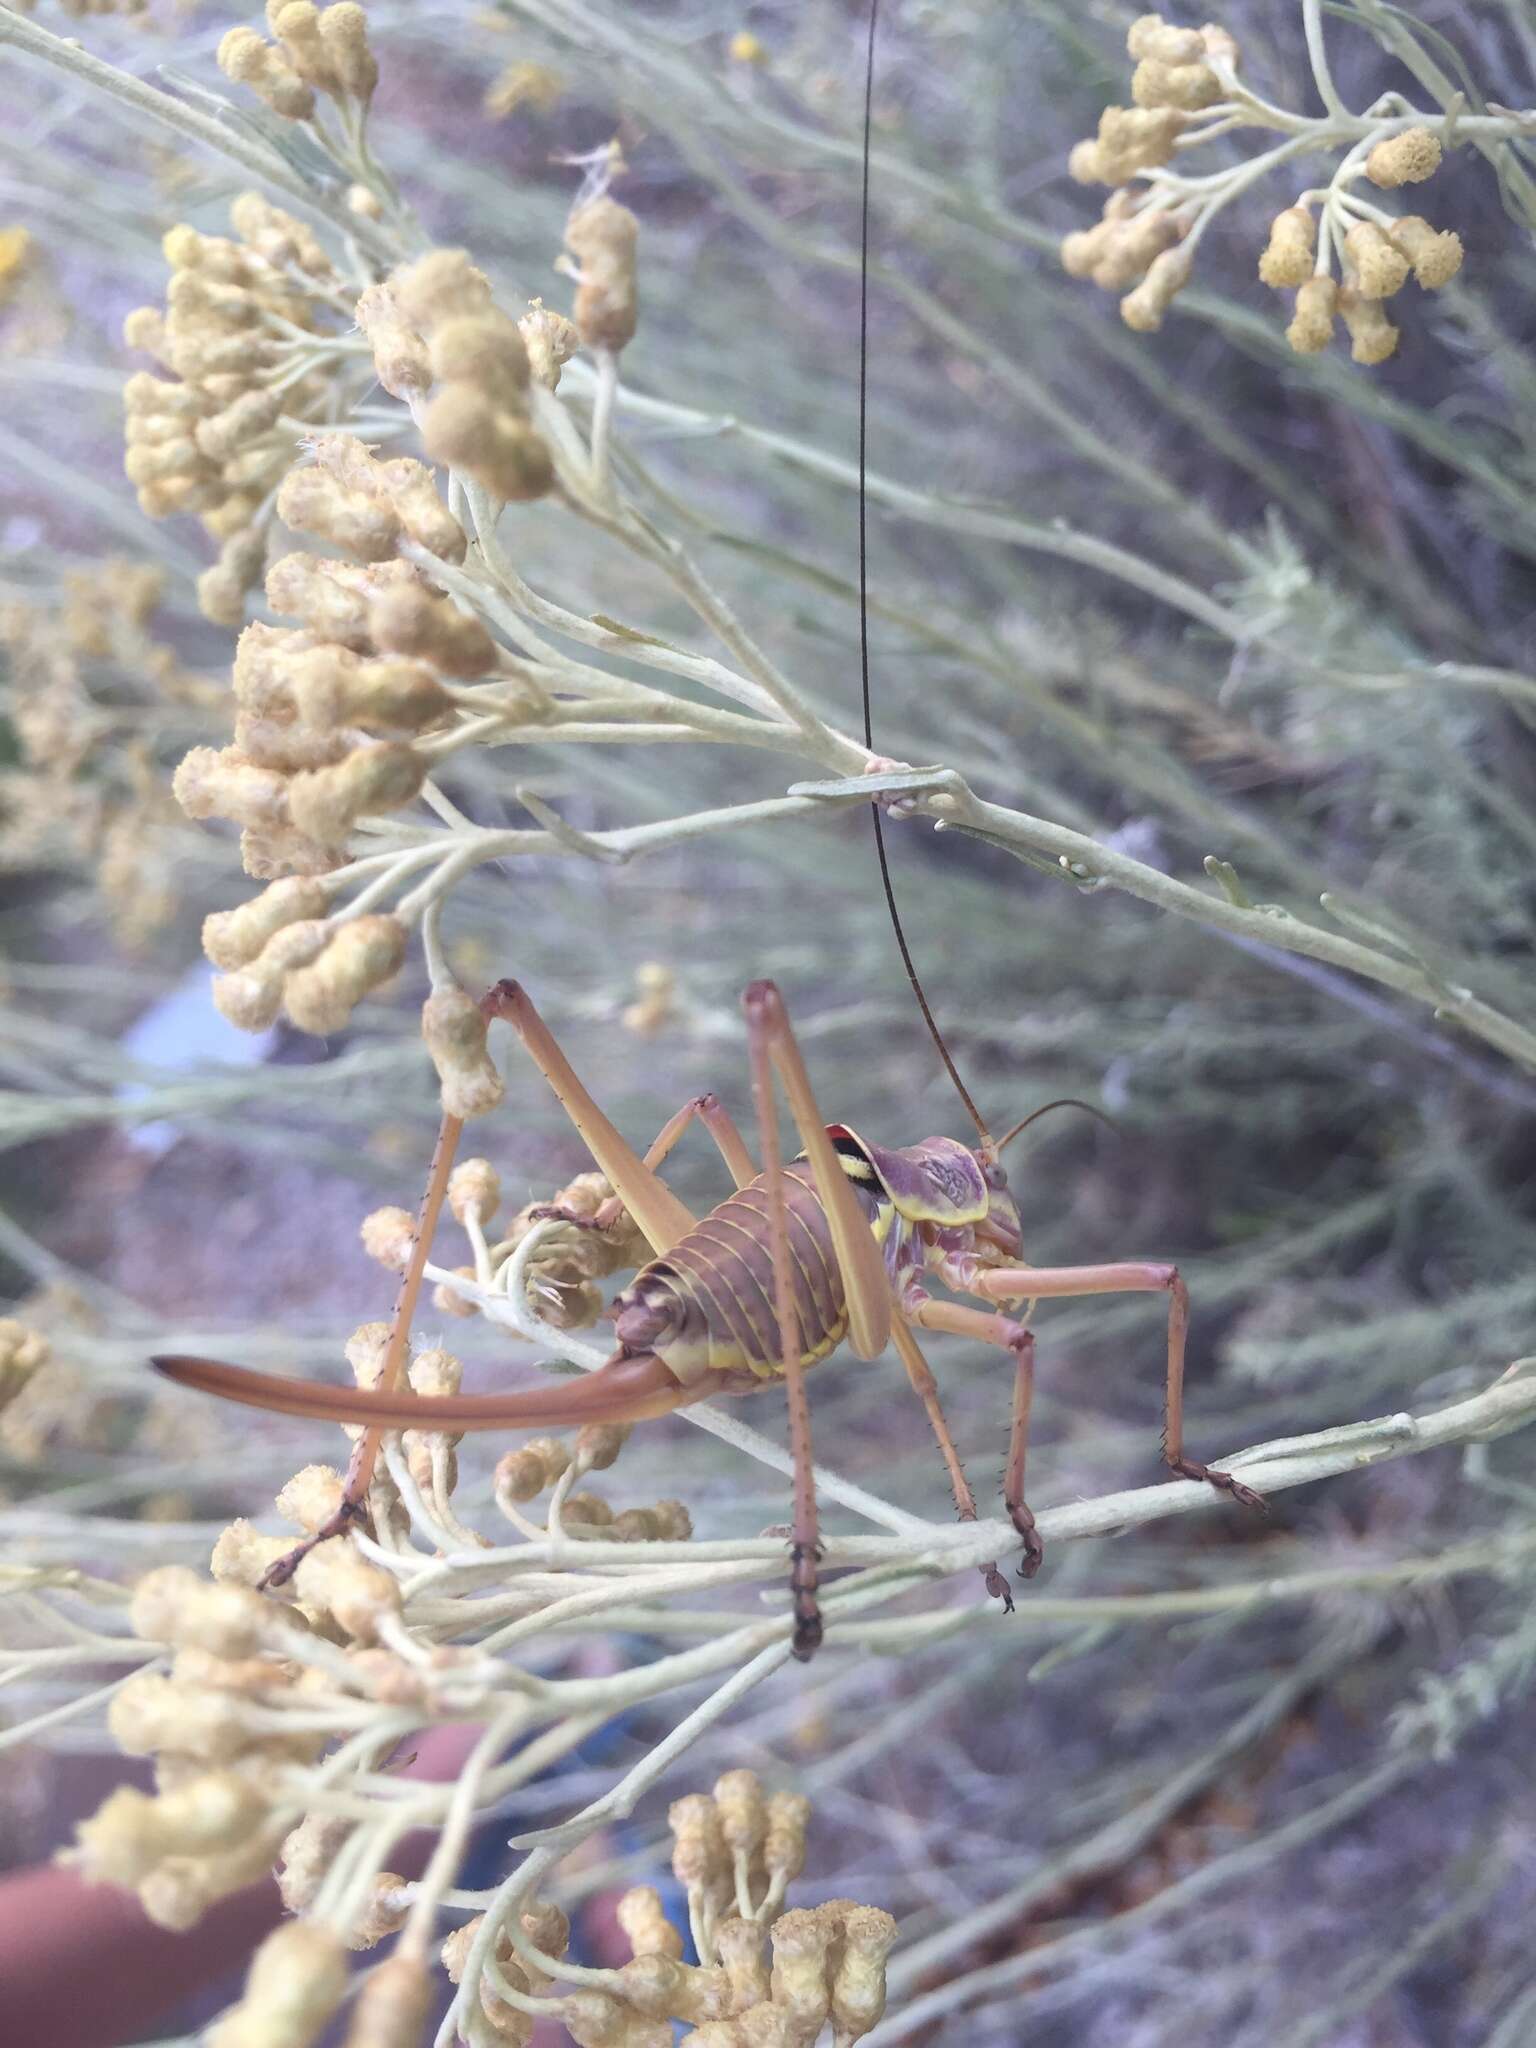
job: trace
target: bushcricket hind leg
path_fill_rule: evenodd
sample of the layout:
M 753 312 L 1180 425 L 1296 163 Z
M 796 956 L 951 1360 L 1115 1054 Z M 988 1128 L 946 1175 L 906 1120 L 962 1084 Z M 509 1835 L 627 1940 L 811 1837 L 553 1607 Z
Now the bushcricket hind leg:
M 819 1535 L 809 1407 L 802 1360 L 804 1348 L 793 1283 L 779 1123 L 773 1084 L 775 1034 L 788 1029 L 778 992 L 771 983 L 754 983 L 745 993 L 752 1086 L 767 1193 L 775 1314 L 787 1400 L 793 1468 L 793 1504 L 791 1586 L 794 1613 L 793 1656 L 807 1662 L 822 1642 L 823 1627 L 818 1598 Z
M 936 1380 L 907 1323 L 899 1315 L 892 1324 L 892 1339 L 906 1369 L 909 1381 L 924 1407 L 948 1474 L 958 1517 L 962 1522 L 974 1522 L 979 1518 L 975 1496 L 966 1476 L 941 1406 Z M 978 1566 L 988 1593 L 1002 1602 L 1006 1612 L 1014 1612 L 1014 1602 L 1006 1579 L 995 1560 Z
M 1022 1323 L 1002 1313 L 977 1310 L 958 1304 L 925 1299 L 908 1311 L 923 1328 L 960 1335 L 1009 1351 L 1015 1362 L 1008 1451 L 1003 1480 L 1004 1504 L 1024 1550 L 1018 1576 L 1027 1580 L 1037 1573 L 1045 1556 L 1034 1518 L 1024 1499 L 1026 1455 L 1034 1384 L 1035 1345 L 1033 1333 Z
M 1165 1463 L 1179 1476 L 1207 1483 L 1245 1506 L 1267 1512 L 1265 1498 L 1229 1473 L 1186 1457 L 1183 1442 L 1183 1386 L 1189 1307 L 1188 1291 L 1176 1266 L 1155 1262 L 1127 1261 L 1062 1268 L 997 1268 L 968 1275 L 961 1283 L 963 1290 L 986 1299 L 1003 1300 L 1058 1298 L 1128 1292 L 1166 1293 L 1168 1300 L 1166 1388 L 1162 1446 Z

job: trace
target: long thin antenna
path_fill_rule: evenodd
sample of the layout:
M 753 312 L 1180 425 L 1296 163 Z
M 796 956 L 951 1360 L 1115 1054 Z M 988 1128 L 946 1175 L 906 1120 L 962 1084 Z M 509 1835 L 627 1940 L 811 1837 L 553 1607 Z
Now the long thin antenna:
M 861 218 L 858 405 L 858 545 L 859 623 L 864 737 L 866 746 L 873 752 L 868 605 L 867 508 L 868 332 L 872 103 L 879 0 L 870 0 L 863 115 Z M 879 870 L 895 939 L 915 998 L 936 1049 L 986 1149 L 995 1150 L 991 1135 L 961 1076 L 934 1017 L 916 969 L 897 907 L 887 857 L 880 804 L 876 799 L 871 807 Z

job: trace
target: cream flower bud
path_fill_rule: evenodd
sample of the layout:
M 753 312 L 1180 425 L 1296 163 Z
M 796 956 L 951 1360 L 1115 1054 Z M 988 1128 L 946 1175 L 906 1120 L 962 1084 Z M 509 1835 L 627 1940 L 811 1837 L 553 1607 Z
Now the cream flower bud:
M 226 970 L 237 969 L 254 960 L 278 930 L 296 922 L 323 919 L 327 904 L 326 890 L 317 879 L 309 877 L 290 877 L 273 883 L 258 895 L 231 911 L 210 913 L 202 927 L 203 950 L 213 965 Z
M 218 47 L 217 62 L 226 76 L 251 88 L 274 112 L 287 119 L 306 120 L 314 113 L 315 97 L 311 86 L 302 80 L 282 56 L 250 28 L 240 27 L 229 30 Z
M 401 1613 L 401 1588 L 391 1572 L 367 1562 L 349 1543 L 337 1541 L 317 1547 L 300 1561 L 294 1577 L 300 1600 L 333 1617 L 352 1639 L 369 1644 L 377 1639 L 379 1628 Z
M 530 1502 L 554 1483 L 569 1463 L 569 1454 L 565 1446 L 556 1439 L 534 1439 L 503 1455 L 496 1467 L 493 1486 L 498 1503 L 506 1501 L 520 1505 Z
M 770 1981 L 766 1958 L 765 1928 L 757 1922 L 733 1917 L 720 1922 L 715 1929 L 715 1946 L 730 1987 L 732 2011 L 739 2014 L 770 1998 Z
M 386 592 L 419 583 L 418 571 L 410 564 L 399 560 L 360 565 L 336 560 L 322 561 L 305 553 L 292 553 L 272 564 L 266 578 L 266 597 L 275 612 L 301 620 L 317 641 L 337 642 L 363 653 L 372 651 L 368 622 L 370 605 Z
M 188 817 L 200 820 L 215 816 L 254 826 L 288 822 L 288 784 L 283 777 L 250 764 L 232 748 L 217 750 L 199 746 L 186 755 L 173 776 L 172 792 Z
M 1102 258 L 1107 237 L 1111 230 L 1111 223 L 1100 222 L 1090 229 L 1071 232 L 1064 237 L 1060 245 L 1059 253 L 1062 264 L 1068 275 L 1081 279 L 1090 278 Z
M 330 277 L 334 267 L 311 227 L 271 203 L 264 195 L 254 190 L 239 194 L 230 207 L 231 222 L 246 244 L 276 267 L 292 267 L 317 278 Z
M 652 1540 L 668 1542 L 681 1542 L 690 1540 L 694 1532 L 691 1517 L 685 1505 L 677 1500 L 664 1500 L 657 1503 L 647 1511 L 652 1523 Z
M 1068 173 L 1074 181 L 1083 184 L 1116 183 L 1112 162 L 1103 155 L 1096 140 L 1092 138 L 1084 138 L 1075 143 L 1069 151 L 1067 162 Z
M 147 1874 L 135 1889 L 144 1914 L 153 1924 L 175 1932 L 188 1932 L 218 1901 L 262 1879 L 270 1863 L 271 1838 L 260 1833 L 240 1847 L 214 1856 L 172 1857 Z
M 378 380 L 388 392 L 408 403 L 425 395 L 430 386 L 432 374 L 425 341 L 420 333 L 406 321 L 388 281 L 370 285 L 357 301 L 354 311 L 355 322 L 371 343 Z
M 884 2014 L 886 1994 L 885 1963 L 897 1936 L 896 1922 L 889 1913 L 869 1906 L 853 1906 L 842 1919 L 842 1947 L 831 1985 L 831 2016 L 840 2042 L 852 2044 L 872 2029 Z
M 283 987 L 283 1004 L 291 1020 L 302 1030 L 322 1035 L 342 1029 L 357 1002 L 396 973 L 405 955 L 405 928 L 392 915 L 372 913 L 340 924 L 323 953 L 311 964 L 288 976 Z
M 1139 108 L 1177 108 L 1187 113 L 1199 111 L 1220 101 L 1224 90 L 1216 75 L 1204 61 L 1171 64 L 1147 57 L 1138 63 L 1131 80 L 1132 99 Z
M 438 389 L 426 408 L 421 421 L 422 441 L 433 458 L 467 473 L 503 502 L 525 502 L 546 494 L 554 480 L 553 464 L 547 446 L 525 418 L 498 407 L 484 391 L 469 382 L 455 382 Z
M 1292 320 L 1286 330 L 1286 340 L 1294 352 L 1305 354 L 1317 353 L 1327 348 L 1332 337 L 1338 290 L 1337 282 L 1330 277 L 1314 276 L 1301 285 L 1297 292 Z
M 434 1984 L 425 1962 L 397 1950 L 366 1977 L 356 2000 L 343 2048 L 417 2048 L 433 2006 Z
M 343 1499 L 344 1483 L 340 1474 L 328 1465 L 315 1464 L 303 1468 L 287 1481 L 276 1497 L 275 1505 L 278 1513 L 307 1533 L 314 1533 L 333 1519 Z
M 439 1347 L 418 1353 L 412 1360 L 407 1371 L 408 1382 L 417 1394 L 429 1397 L 453 1395 L 460 1391 L 463 1371 L 462 1361 Z
M 1442 162 L 1442 144 L 1428 128 L 1412 127 L 1376 143 L 1366 158 L 1365 173 L 1378 188 L 1395 189 L 1405 184 L 1421 182 L 1434 174 Z
M 1355 274 L 1356 289 L 1362 298 L 1380 300 L 1394 295 L 1408 279 L 1410 260 L 1375 222 L 1359 221 L 1345 234 L 1345 250 Z
M 749 1857 L 761 1847 L 766 1836 L 767 1814 L 761 1785 L 755 1773 L 744 1768 L 728 1772 L 716 1781 L 713 1794 L 727 1848 L 733 1853 Z
M 597 1537 L 607 1540 L 615 1517 L 613 1508 L 600 1497 L 590 1493 L 571 1493 L 564 1502 L 562 1513 L 566 1534 L 574 1538 Z
M 565 230 L 565 243 L 579 265 L 580 280 L 574 307 L 574 321 L 583 342 L 592 348 L 620 351 L 634 335 L 637 323 L 636 249 L 639 222 L 629 210 L 604 195 L 573 211 Z
M 1154 258 L 1142 282 L 1120 301 L 1121 316 L 1126 325 L 1139 332 L 1151 332 L 1160 329 L 1165 315 L 1175 296 L 1188 281 L 1192 263 L 1190 252 L 1181 246 L 1164 250 Z
M 447 1192 L 448 1206 L 456 1221 L 463 1225 L 470 1210 L 477 1211 L 481 1225 L 488 1223 L 500 1205 L 502 1192 L 499 1177 L 489 1161 L 483 1158 L 472 1158 L 459 1162 L 450 1177 Z
M 348 490 L 320 468 L 301 466 L 288 471 L 277 495 L 277 514 L 291 529 L 313 533 L 367 561 L 383 561 L 394 555 L 401 525 L 388 503 L 360 491 Z
M 392 1324 L 384 1319 L 361 1325 L 346 1342 L 343 1354 L 359 1387 L 366 1389 L 377 1385 L 382 1375 L 384 1362 L 392 1332 Z M 405 1215 L 404 1211 L 379 1211 L 376 1215 Z M 408 1226 L 414 1233 L 414 1226 L 407 1217 Z
M 1347 287 L 1339 294 L 1338 311 L 1351 338 L 1351 358 L 1357 363 L 1369 366 L 1385 362 L 1395 351 L 1400 337 L 1399 331 L 1388 318 L 1379 299 L 1365 297 Z
M 1113 174 L 1102 181 L 1121 184 L 1136 173 L 1168 163 L 1174 154 L 1176 141 L 1187 124 L 1187 115 L 1177 107 L 1163 105 L 1126 108 L 1112 105 L 1101 112 L 1097 142 L 1099 170 Z
M 216 1542 L 210 1560 L 210 1569 L 215 1582 L 254 1588 L 260 1584 L 270 1566 L 288 1554 L 292 1548 L 291 1539 L 278 1536 L 267 1536 L 257 1531 L 248 1520 L 240 1519 L 224 1530 Z M 293 1597 L 284 1589 L 277 1589 L 280 1597 Z
M 434 377 L 441 382 L 468 382 L 482 392 L 493 404 L 523 413 L 531 374 L 528 354 L 520 329 L 498 309 L 488 306 L 484 311 L 443 321 L 433 327 L 428 354 Z
M 442 674 L 467 681 L 496 671 L 500 657 L 497 645 L 480 621 L 445 598 L 435 598 L 418 585 L 404 585 L 381 594 L 373 600 L 368 617 L 369 630 L 380 651 L 418 656 Z
M 1261 281 L 1274 288 L 1301 286 L 1314 274 L 1316 224 L 1309 210 L 1301 205 L 1282 210 L 1271 223 L 1268 243 L 1260 258 L 1258 269 Z
M 399 1931 L 408 1916 L 409 1904 L 388 1897 L 406 1882 L 399 1873 L 382 1871 L 375 1874 L 371 1889 L 346 1935 L 347 1946 L 354 1951 L 372 1948 L 389 1935 Z M 411 2048 L 417 2048 L 413 2037 Z
M 398 731 L 420 732 L 443 722 L 452 712 L 452 700 L 427 664 L 406 660 L 361 660 L 348 649 L 327 644 L 296 656 L 290 672 L 294 702 L 303 723 L 320 731 L 347 726 L 375 733 Z
M 340 82 L 320 35 L 318 10 L 310 0 L 287 0 L 287 4 L 270 10 L 270 25 L 282 45 L 283 54 L 297 74 L 309 85 L 332 97 L 340 93 Z
M 1154 211 L 1139 211 L 1131 216 L 1107 224 L 1099 256 L 1091 274 L 1094 283 L 1104 290 L 1122 291 L 1144 277 L 1155 258 L 1177 242 L 1183 229 L 1179 218 L 1161 209 Z
M 345 1995 L 349 1976 L 345 1948 L 333 1931 L 303 1920 L 281 1926 L 264 1940 L 251 1962 L 240 2003 L 211 2031 L 207 2048 L 312 2048 Z
M 313 1902 L 343 1843 L 355 1824 L 348 1818 L 315 1813 L 307 1815 L 284 1839 L 279 1853 L 277 1875 L 279 1890 L 286 1909 L 295 1915 L 304 1912 Z
M 674 1874 L 680 1882 L 691 1888 L 707 1888 L 729 1873 L 729 1863 L 719 1815 L 713 1801 L 705 1795 L 691 1794 L 673 1802 L 669 1809 L 668 1820 L 674 1839 L 672 1866 Z
M 794 1909 L 782 1915 L 770 1929 L 773 1957 L 771 1981 L 773 2003 L 783 2008 L 810 2039 L 825 2021 L 830 2009 L 830 1988 L 827 1981 L 828 1952 L 834 1931 L 816 1910 Z
M 208 460 L 219 463 L 227 461 L 235 452 L 273 427 L 282 411 L 284 402 L 281 394 L 262 388 L 247 391 L 221 410 L 199 420 L 194 429 L 194 436 L 199 450 Z
M 787 1883 L 800 1876 L 804 1868 L 806 1848 L 806 1835 L 811 1814 L 811 1802 L 806 1796 L 782 1791 L 773 1793 L 767 1801 L 767 1827 L 763 1850 L 765 1866 L 770 1876 L 780 1878 Z
M 1149 59 L 1171 64 L 1183 64 L 1200 61 L 1206 54 L 1200 31 L 1180 29 L 1170 25 L 1157 13 L 1149 13 L 1135 19 L 1127 34 L 1127 52 L 1134 60 Z
M 317 960 L 330 942 L 332 927 L 324 920 L 304 920 L 282 927 L 244 969 L 215 977 L 212 991 L 216 1008 L 238 1028 L 256 1031 L 266 1030 L 275 1022 L 284 994 L 285 977 Z
M 622 1894 L 617 1903 L 616 1915 L 634 1956 L 664 1956 L 675 1960 L 682 1958 L 683 1937 L 667 1918 L 659 1894 L 652 1886 L 636 1886 Z
M 423 1006 L 421 1032 L 440 1079 L 444 1113 L 466 1119 L 496 1107 L 504 1095 L 504 1082 L 487 1049 L 487 1022 L 478 1004 L 461 989 L 449 985 L 433 991 Z
M 560 370 L 576 353 L 580 340 L 575 324 L 558 313 L 544 307 L 542 300 L 534 300 L 517 324 L 525 347 L 531 379 L 551 391 L 558 389 Z
M 389 284 L 404 319 L 424 334 L 439 322 L 461 315 L 475 315 L 491 306 L 491 289 L 486 275 L 471 264 L 466 250 L 438 248 L 392 273 Z
M 260 583 L 265 565 L 267 538 L 263 530 L 249 526 L 238 528 L 224 539 L 217 562 L 196 578 L 197 601 L 203 616 L 213 623 L 231 628 L 244 625 L 247 593 Z
M 566 1997 L 559 2002 L 558 2013 L 577 2048 L 670 2048 L 674 2038 L 672 2027 L 668 2022 L 641 2018 L 603 1993 L 583 1992 Z
M 244 1705 L 235 1697 L 180 1684 L 158 1673 L 138 1673 L 115 1694 L 108 1708 L 108 1728 L 117 1746 L 129 1755 L 145 1755 L 165 1748 L 212 1763 L 226 1762 L 263 1742 L 263 1733 L 249 1723 Z
M 1460 237 L 1452 231 L 1438 231 L 1426 220 L 1417 216 L 1406 216 L 1394 221 L 1391 232 L 1392 240 L 1410 260 L 1417 283 L 1424 289 L 1436 289 L 1448 282 L 1460 270 L 1464 252 Z
M 427 763 L 405 743 L 378 743 L 358 748 L 334 766 L 296 775 L 288 786 L 288 815 L 298 830 L 322 844 L 343 845 L 359 817 L 397 810 L 414 799 L 426 777 Z
M 613 1424 L 587 1424 L 578 1431 L 575 1442 L 573 1460 L 579 1473 L 608 1469 L 614 1464 L 630 1434 L 630 1426 Z
M 125 318 L 122 331 L 124 343 L 127 347 L 151 354 L 164 361 L 165 342 L 164 317 L 159 307 L 147 306 L 133 309 Z
M 150 1571 L 135 1584 L 129 1612 L 135 1634 L 146 1641 L 195 1646 L 221 1658 L 247 1658 L 271 1643 L 277 1630 L 287 1625 L 267 1602 L 243 1586 L 212 1584 L 185 1567 L 169 1566 Z
M 403 1272 L 409 1261 L 415 1238 L 415 1220 L 409 1211 L 397 1206 L 379 1208 L 365 1216 L 361 1228 L 361 1240 L 366 1254 L 392 1271 Z

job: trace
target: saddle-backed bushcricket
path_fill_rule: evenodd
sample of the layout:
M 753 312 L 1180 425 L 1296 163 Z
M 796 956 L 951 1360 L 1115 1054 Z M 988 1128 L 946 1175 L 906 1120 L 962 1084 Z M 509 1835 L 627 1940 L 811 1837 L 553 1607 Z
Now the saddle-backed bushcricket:
M 759 980 L 744 995 L 762 1171 L 717 1096 L 698 1095 L 666 1124 L 642 1159 L 589 1096 L 523 990 L 501 981 L 482 999 L 485 1016 L 509 1022 L 557 1095 L 615 1195 L 606 1228 L 622 1205 L 654 1253 L 610 1308 L 619 1342 L 611 1359 L 584 1380 L 523 1393 L 418 1397 L 404 1383 L 410 1328 L 461 1125 L 450 1115 L 443 1122 L 379 1380 L 371 1391 L 340 1391 L 185 1357 L 155 1361 L 170 1378 L 254 1406 L 363 1425 L 336 1516 L 267 1575 L 288 1578 L 304 1550 L 361 1518 L 382 1435 L 390 1429 L 507 1429 L 646 1420 L 715 1394 L 742 1394 L 782 1377 L 788 1398 L 794 1471 L 793 1572 L 795 1655 L 808 1658 L 819 1642 L 817 1518 L 805 1373 L 846 1340 L 859 1357 L 874 1358 L 893 1342 L 930 1419 L 962 1518 L 977 1515 L 916 1330 L 959 1334 L 1008 1352 L 1015 1368 L 1003 1499 L 1023 1547 L 1022 1576 L 1036 1572 L 1042 1551 L 1024 1491 L 1035 1338 L 1009 1306 L 1051 1297 L 1154 1291 L 1168 1296 L 1164 1458 L 1173 1471 L 1262 1505 L 1242 1482 L 1184 1456 L 1182 1398 L 1189 1297 L 1174 1265 L 1144 1260 L 1045 1268 L 1023 1265 L 1019 1213 L 1001 1164 L 1001 1150 L 973 1105 L 926 1007 L 889 894 L 878 801 L 872 808 L 890 909 L 918 1001 L 978 1133 L 975 1148 L 943 1136 L 889 1151 L 822 1117 L 777 987 Z M 694 1217 L 656 1171 L 695 1117 L 707 1127 L 732 1175 L 737 1191 L 703 1218 Z M 870 741 L 866 502 L 870 72 L 866 73 L 859 380 L 859 591 L 866 744 Z M 786 1162 L 780 1142 L 774 1082 L 782 1083 L 804 1153 Z M 1006 1580 L 995 1563 L 981 1567 L 989 1592 L 1012 1608 Z M 928 1276 L 986 1307 L 934 1298 Z

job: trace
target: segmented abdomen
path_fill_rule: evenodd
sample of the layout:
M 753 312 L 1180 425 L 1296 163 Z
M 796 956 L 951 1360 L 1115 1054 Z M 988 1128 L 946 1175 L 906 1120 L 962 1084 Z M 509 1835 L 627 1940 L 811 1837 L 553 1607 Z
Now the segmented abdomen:
M 764 1177 L 760 1176 L 714 1209 L 662 1257 L 645 1266 L 617 1301 L 616 1327 L 627 1349 L 653 1351 L 685 1385 L 711 1371 L 742 1371 L 770 1379 L 781 1371 L 781 1349 L 774 1303 L 773 1261 L 768 1198 Z M 783 1169 L 789 1245 L 802 1363 L 810 1365 L 833 1351 L 846 1332 L 848 1317 L 843 1285 L 833 1251 L 826 1216 L 808 1164 L 797 1161 Z

